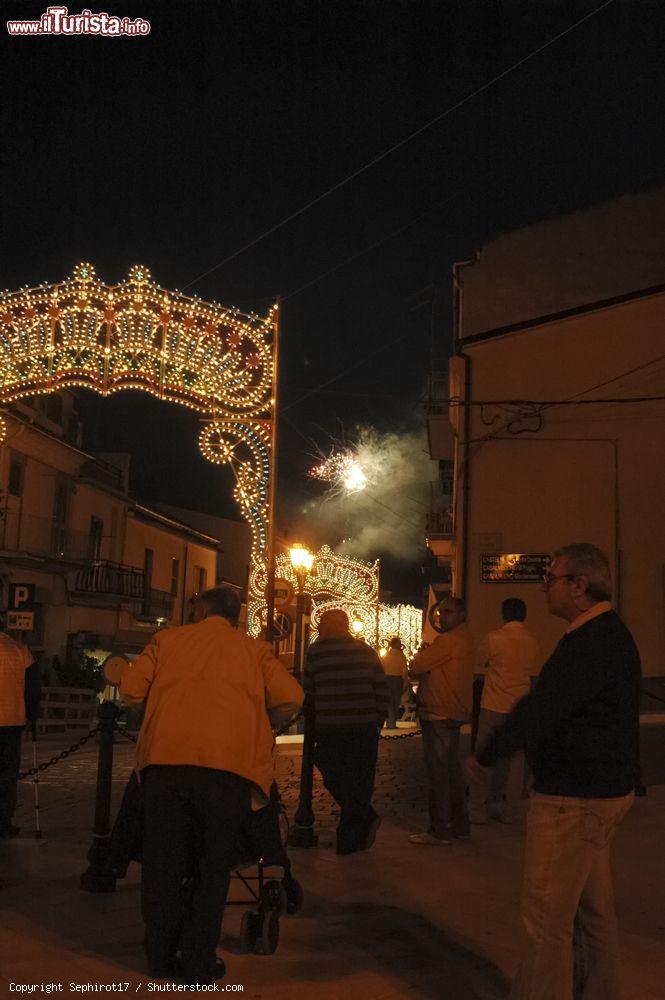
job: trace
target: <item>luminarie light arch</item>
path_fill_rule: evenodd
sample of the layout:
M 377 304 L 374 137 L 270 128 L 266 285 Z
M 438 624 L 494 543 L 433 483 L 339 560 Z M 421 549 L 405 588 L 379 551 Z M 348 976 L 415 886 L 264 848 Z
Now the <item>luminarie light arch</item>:
M 164 289 L 154 282 L 147 267 L 136 265 L 131 268 L 127 280 L 110 286 L 98 279 L 91 264 L 81 262 L 70 277 L 60 282 L 0 294 L 0 406 L 27 396 L 51 393 L 64 387 L 84 387 L 105 396 L 126 389 L 137 389 L 200 412 L 205 423 L 198 440 L 202 454 L 213 463 L 231 465 L 235 478 L 234 496 L 252 531 L 252 560 L 255 565 L 267 559 L 274 416 L 275 352 L 277 328 L 276 305 L 264 318 Z M 0 442 L 7 427 L 0 415 Z

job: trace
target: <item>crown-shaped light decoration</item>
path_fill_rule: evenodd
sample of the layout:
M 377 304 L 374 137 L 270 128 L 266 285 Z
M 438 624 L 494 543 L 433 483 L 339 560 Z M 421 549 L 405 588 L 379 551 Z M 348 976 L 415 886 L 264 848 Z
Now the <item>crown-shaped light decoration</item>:
M 276 312 L 274 307 L 262 318 L 161 288 L 152 279 L 146 266 L 133 265 L 126 281 L 110 286 L 98 279 L 91 264 L 81 262 L 64 282 L 0 294 L 0 404 L 66 387 L 85 387 L 106 396 L 124 389 L 138 389 L 198 411 L 207 422 L 198 440 L 203 455 L 214 463 L 231 465 L 235 476 L 234 496 L 252 528 L 254 560 L 266 557 L 269 487 L 272 466 L 271 443 Z
M 377 643 L 377 614 L 378 618 L 378 646 L 386 646 L 393 636 L 399 636 L 409 656 L 415 653 L 421 641 L 422 631 L 422 611 L 410 605 L 385 605 L 379 603 L 379 561 L 370 562 L 347 556 L 339 556 L 325 543 L 315 556 L 312 569 L 305 581 L 303 591 L 312 598 L 311 637 L 316 638 L 321 614 L 326 610 L 343 609 L 351 620 L 359 618 L 363 626 L 362 637 L 372 645 Z M 250 576 L 250 595 L 261 595 L 259 599 L 248 601 L 248 632 L 257 636 L 266 621 L 266 603 L 264 597 L 267 584 L 267 576 L 264 564 L 254 562 Z M 297 582 L 288 554 L 278 554 L 275 561 L 275 576 L 290 582 L 297 592 Z

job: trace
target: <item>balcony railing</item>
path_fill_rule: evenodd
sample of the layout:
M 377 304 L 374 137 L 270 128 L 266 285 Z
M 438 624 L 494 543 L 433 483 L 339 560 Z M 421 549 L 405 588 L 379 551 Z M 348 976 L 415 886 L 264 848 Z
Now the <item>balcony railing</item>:
M 169 592 L 153 589 L 151 588 L 143 602 L 141 612 L 136 616 L 151 620 L 155 620 L 160 618 L 170 620 L 173 614 L 175 600 L 175 596 Z
M 440 509 L 430 509 L 426 515 L 426 532 L 428 536 L 454 537 L 454 524 L 452 515 L 449 511 L 445 511 Z
M 152 588 L 146 589 L 144 571 L 138 568 L 109 562 L 95 562 L 77 572 L 75 584 L 75 591 L 80 594 L 113 597 L 136 605 L 134 613 L 137 618 L 154 621 L 159 618 L 170 620 L 173 614 L 175 599 L 174 594 Z
M 66 561 L 81 562 L 88 558 L 90 550 L 90 534 L 72 530 L 49 518 L 19 513 L 15 511 L 6 511 L 0 527 L 0 546 L 6 551 Z
M 76 592 L 86 594 L 95 594 L 119 597 L 140 603 L 144 598 L 145 588 L 143 571 L 137 568 L 109 562 L 94 562 L 77 572 L 74 588 Z

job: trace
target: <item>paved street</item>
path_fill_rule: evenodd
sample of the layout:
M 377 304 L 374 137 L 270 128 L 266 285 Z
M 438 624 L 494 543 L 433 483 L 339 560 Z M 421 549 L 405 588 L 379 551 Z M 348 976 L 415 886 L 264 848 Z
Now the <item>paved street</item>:
M 305 888 L 306 904 L 302 914 L 280 920 L 280 947 L 271 958 L 237 954 L 241 907 L 227 909 L 221 949 L 229 970 L 223 984 L 238 984 L 251 998 L 356 998 L 383 1000 L 411 997 L 491 1000 L 507 996 L 507 983 L 517 964 L 520 945 L 518 902 L 523 825 L 476 828 L 473 841 L 440 848 L 414 847 L 407 842 L 408 833 L 424 824 L 424 782 L 420 737 L 382 742 L 376 803 L 385 820 L 371 852 L 338 859 L 331 847 L 335 820 L 330 799 L 317 782 L 314 805 L 322 831 L 318 850 L 291 850 L 294 872 Z M 10 983 L 37 984 L 62 981 L 66 993 L 70 984 L 130 982 L 129 992 L 148 990 L 141 944 L 142 932 L 139 905 L 139 869 L 135 865 L 113 895 L 92 896 L 79 891 L 78 882 L 90 841 L 97 747 L 90 744 L 45 773 L 41 785 L 43 840 L 33 839 L 32 786 L 22 783 L 17 819 L 24 831 L 17 840 L 0 845 L 0 991 L 10 997 Z M 660 897 L 665 879 L 662 832 L 665 821 L 665 784 L 651 786 L 647 798 L 639 800 L 618 834 L 615 855 L 618 903 L 625 955 L 626 1000 L 662 999 L 665 976 L 665 918 Z M 278 754 L 278 777 L 290 815 L 294 810 L 297 794 L 300 747 L 281 744 Z M 651 725 L 645 735 L 647 778 L 661 780 L 663 727 Z M 132 768 L 133 746 L 124 740 L 115 745 L 114 792 L 115 803 Z M 65 744 L 51 739 L 40 743 L 40 759 L 48 758 Z M 27 745 L 23 765 L 31 764 L 31 748 Z

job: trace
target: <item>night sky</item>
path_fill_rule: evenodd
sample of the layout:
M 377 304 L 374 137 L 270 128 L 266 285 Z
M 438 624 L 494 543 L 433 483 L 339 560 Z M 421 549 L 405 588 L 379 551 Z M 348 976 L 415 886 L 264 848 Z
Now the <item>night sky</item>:
M 284 527 L 300 521 L 302 504 L 318 489 L 305 478 L 314 443 L 326 451 L 331 436 L 352 438 L 358 424 L 400 433 L 421 426 L 426 375 L 450 353 L 450 265 L 501 232 L 663 181 L 665 6 L 660 0 L 616 0 L 504 78 L 287 224 L 200 280 L 196 279 L 598 7 L 600 2 L 393 0 L 298 0 L 144 3 L 133 1 L 89 3 L 88 8 L 151 21 L 148 38 L 2 38 L 2 287 L 62 280 L 79 260 L 90 260 L 102 278 L 116 283 L 136 261 L 148 265 L 158 283 L 262 313 L 278 294 L 284 297 L 281 387 L 284 416 L 280 425 L 280 519 Z M 161 500 L 235 516 L 226 474 L 198 456 L 196 415 L 136 394 L 111 399 L 82 398 L 87 448 L 133 452 L 133 493 L 146 502 Z M 415 565 L 389 571 L 388 583 L 400 595 L 413 597 Z M 2 18 L 39 17 L 47 3 L 2 3 Z

